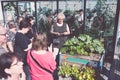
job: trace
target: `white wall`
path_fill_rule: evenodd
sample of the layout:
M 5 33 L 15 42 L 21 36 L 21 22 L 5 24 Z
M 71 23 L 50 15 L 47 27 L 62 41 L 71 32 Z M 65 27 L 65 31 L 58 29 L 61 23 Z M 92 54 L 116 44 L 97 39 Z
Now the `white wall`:
M 1 0 L 0 2 L 0 22 L 3 21 L 3 16 L 2 11 Z
M 120 11 L 119 13 L 119 17 L 118 24 L 118 28 L 116 40 L 115 50 L 115 54 L 120 54 L 120 45 L 118 46 L 117 47 L 117 42 L 120 37 Z
M 2 11 L 1 0 L 0 2 L 0 24 L 3 24 L 3 16 Z

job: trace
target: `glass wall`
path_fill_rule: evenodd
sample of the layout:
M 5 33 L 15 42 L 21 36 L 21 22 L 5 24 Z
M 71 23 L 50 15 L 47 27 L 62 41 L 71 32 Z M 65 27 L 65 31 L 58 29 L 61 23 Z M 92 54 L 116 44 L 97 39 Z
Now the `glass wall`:
M 6 23 L 10 20 L 13 19 L 14 20 L 17 15 L 17 6 L 16 2 L 4 2 L 3 4 L 2 2 L 3 10 L 2 9 L 4 17 L 3 20 L 4 18 L 4 23 Z
M 22 2 L 18 2 L 18 15 L 21 16 L 25 17 L 27 15 L 33 15 L 35 18 L 34 12 L 35 14 L 35 2 L 29 1 L 20 1 Z
M 112 47 L 113 43 L 114 29 L 115 21 L 114 23 L 116 12 L 117 0 L 38 0 L 36 1 L 29 0 L 25 1 L 2 1 L 4 21 L 5 24 L 7 21 L 8 20 L 13 19 L 15 20 L 17 16 L 22 15 L 20 16 L 24 16 L 27 14 L 32 15 L 35 17 L 36 25 L 38 29 L 38 32 L 44 32 L 48 33 L 52 24 L 55 21 L 53 20 L 56 16 L 57 11 L 58 12 L 62 12 L 64 13 L 66 17 L 65 22 L 68 23 L 69 26 L 71 31 L 71 35 L 70 38 L 77 35 L 82 34 L 87 34 L 102 41 L 104 44 L 106 51 L 106 53 L 113 53 L 112 51 L 114 51 Z M 83 10 L 84 24 L 84 25 L 79 27 L 79 25 L 77 19 L 79 15 L 81 9 Z M 112 54 L 108 54 L 110 55 Z
M 97 0 L 91 1 L 93 0 L 87 0 L 86 3 L 86 14 L 85 12 L 86 18 L 86 24 L 85 22 L 86 27 L 86 31 L 88 32 L 85 32 L 92 36 L 99 39 L 104 43 L 105 48 L 105 52 L 106 60 L 107 58 L 112 59 L 112 57 L 114 54 L 114 46 L 113 48 L 114 44 L 114 38 L 113 38 L 115 34 L 114 35 L 115 20 L 116 12 L 117 4 L 117 0 L 111 0 L 113 1 L 109 0 L 104 1 L 102 0 Z
M 36 4 L 36 13 L 37 17 L 36 15 L 37 21 L 37 25 L 39 32 L 44 32 L 48 33 L 50 30 L 52 19 L 54 17 L 52 17 L 55 12 L 56 12 L 57 8 L 56 5 L 57 7 L 56 2 L 57 1 L 37 1 Z

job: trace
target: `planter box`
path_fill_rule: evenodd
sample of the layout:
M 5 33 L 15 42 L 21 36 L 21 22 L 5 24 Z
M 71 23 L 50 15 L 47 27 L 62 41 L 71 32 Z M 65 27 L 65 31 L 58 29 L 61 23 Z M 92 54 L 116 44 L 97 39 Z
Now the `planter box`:
M 72 78 L 70 77 L 65 77 L 59 76 L 59 80 L 72 80 Z
M 66 60 L 66 58 L 70 57 L 82 59 L 91 60 L 95 61 L 99 61 L 101 57 L 101 54 L 93 54 L 89 56 L 80 55 L 74 54 L 76 55 L 63 54 L 62 55 L 62 60 Z
M 61 63 L 66 62 L 70 64 L 74 64 L 79 66 L 82 67 L 83 65 L 87 65 L 88 64 L 88 65 L 92 65 L 93 67 L 97 67 L 98 66 L 98 62 L 100 61 L 101 58 L 101 54 L 93 54 L 91 56 L 77 55 L 77 54 L 76 55 L 69 55 L 69 54 L 61 54 Z M 75 62 L 70 60 L 67 60 L 71 58 L 71 59 L 77 60 Z M 87 61 L 89 61 L 87 62 Z M 89 63 L 89 64 L 88 63 Z

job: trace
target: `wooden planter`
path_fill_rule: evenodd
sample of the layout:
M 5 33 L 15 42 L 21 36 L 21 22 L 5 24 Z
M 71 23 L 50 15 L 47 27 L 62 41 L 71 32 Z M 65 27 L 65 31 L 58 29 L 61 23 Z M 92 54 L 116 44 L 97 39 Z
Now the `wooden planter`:
M 68 62 L 70 64 L 72 64 L 77 65 L 82 67 L 82 66 L 87 64 L 82 64 L 74 62 L 70 62 L 66 60 L 69 58 L 74 58 L 78 59 L 89 60 L 87 61 L 91 62 L 92 66 L 93 65 L 95 64 L 97 67 L 97 61 L 98 63 L 101 58 L 101 54 L 93 54 L 89 56 L 79 55 L 78 54 L 74 55 L 65 54 L 61 54 L 61 63 Z
M 59 80 L 72 80 L 72 78 L 70 77 L 65 77 L 59 76 Z

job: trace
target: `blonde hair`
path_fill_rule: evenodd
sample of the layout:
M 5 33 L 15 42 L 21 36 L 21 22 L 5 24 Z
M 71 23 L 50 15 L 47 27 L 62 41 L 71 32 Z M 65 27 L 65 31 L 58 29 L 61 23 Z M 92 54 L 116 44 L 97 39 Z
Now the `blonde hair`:
M 58 13 L 57 18 L 60 19 L 65 19 L 65 15 L 61 12 L 62 13 Z

